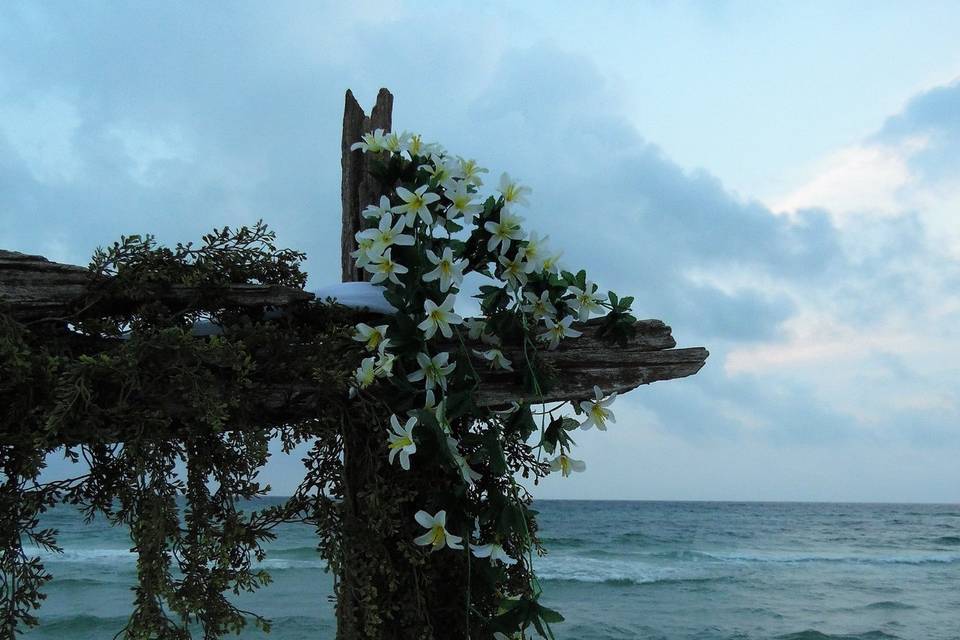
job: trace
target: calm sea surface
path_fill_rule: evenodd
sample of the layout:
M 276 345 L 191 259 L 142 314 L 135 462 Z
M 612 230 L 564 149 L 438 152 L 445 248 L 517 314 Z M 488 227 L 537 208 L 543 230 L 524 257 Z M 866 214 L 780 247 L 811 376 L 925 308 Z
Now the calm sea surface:
M 556 501 L 540 501 L 536 506 L 549 555 L 539 560 L 538 572 L 545 590 L 544 603 L 561 611 L 568 621 L 554 628 L 559 639 L 598 640 L 645 638 L 713 640 L 754 639 L 960 639 L 960 505 L 916 505 Z M 42 627 L 26 635 L 30 640 L 109 638 L 123 626 L 131 602 L 135 568 L 125 531 L 111 528 L 101 521 L 85 526 L 74 511 L 64 508 L 50 514 L 43 524 L 59 528 L 63 555 L 42 555 L 55 577 L 41 612 Z M 244 600 L 245 607 L 265 614 L 275 622 L 271 635 L 251 631 L 242 637 L 282 640 L 332 638 L 334 631 L 330 576 L 324 573 L 309 526 L 286 526 L 265 562 L 275 583 Z

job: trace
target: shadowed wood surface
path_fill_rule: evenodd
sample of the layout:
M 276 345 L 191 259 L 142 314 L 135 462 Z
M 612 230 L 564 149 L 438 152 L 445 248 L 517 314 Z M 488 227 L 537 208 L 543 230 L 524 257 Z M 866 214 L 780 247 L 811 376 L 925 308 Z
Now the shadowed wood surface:
M 4 250 L 0 250 L 0 303 L 16 320 L 29 321 L 45 318 L 61 318 L 76 312 L 90 293 L 102 293 L 102 298 L 94 303 L 86 312 L 93 314 L 106 309 L 115 310 L 134 306 L 146 300 L 159 300 L 172 306 L 182 307 L 188 306 L 204 297 L 214 297 L 228 304 L 253 307 L 268 306 L 284 306 L 313 299 L 314 295 L 301 289 L 277 286 L 240 283 L 214 287 L 178 285 L 166 287 L 146 287 L 136 301 L 109 291 L 110 278 L 104 278 L 94 283 L 91 272 L 83 267 L 52 262 L 42 257 Z

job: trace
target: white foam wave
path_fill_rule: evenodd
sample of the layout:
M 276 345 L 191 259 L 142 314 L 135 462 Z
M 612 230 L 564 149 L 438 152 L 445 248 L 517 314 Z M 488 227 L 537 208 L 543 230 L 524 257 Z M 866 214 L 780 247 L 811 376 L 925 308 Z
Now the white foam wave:
M 714 571 L 698 568 L 662 566 L 633 561 L 596 559 L 579 557 L 548 557 L 534 561 L 536 573 L 540 579 L 549 580 L 597 583 L 619 583 L 642 584 L 666 582 L 711 580 L 726 577 Z

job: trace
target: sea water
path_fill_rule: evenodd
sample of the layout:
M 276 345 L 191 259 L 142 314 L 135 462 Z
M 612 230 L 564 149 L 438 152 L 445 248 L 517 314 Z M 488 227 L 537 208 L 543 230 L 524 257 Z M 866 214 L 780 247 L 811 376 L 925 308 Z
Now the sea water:
M 549 554 L 535 561 L 545 604 L 562 612 L 568 620 L 553 627 L 558 639 L 601 640 L 644 638 L 707 640 L 761 639 L 960 640 L 960 505 L 557 501 L 538 501 L 541 536 Z M 45 588 L 49 596 L 40 611 L 41 625 L 26 638 L 64 640 L 110 638 L 123 627 L 130 609 L 136 568 L 126 531 L 99 521 L 86 525 L 72 508 L 57 508 L 42 523 L 59 529 L 64 554 L 40 554 L 56 578 Z M 312 529 L 305 525 L 282 526 L 265 563 L 275 582 L 257 593 L 243 597 L 243 608 L 267 615 L 275 625 L 269 636 L 252 628 L 241 637 L 283 640 L 333 638 L 335 629 L 330 577 L 316 551 Z

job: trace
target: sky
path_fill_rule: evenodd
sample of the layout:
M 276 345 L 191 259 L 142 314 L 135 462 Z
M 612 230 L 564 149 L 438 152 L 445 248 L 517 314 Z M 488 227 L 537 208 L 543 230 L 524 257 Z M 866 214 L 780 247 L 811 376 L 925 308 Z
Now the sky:
M 615 402 L 616 425 L 577 437 L 588 471 L 570 478 L 550 477 L 533 490 L 539 498 L 960 502 L 960 220 L 960 39 L 960 4 L 953 2 L 653 2 L 428 3 L 424 2 L 120 3 L 7 2 L 0 4 L 0 247 L 85 265 L 94 249 L 127 234 L 152 233 L 165 243 L 195 240 L 214 227 L 268 221 L 281 244 L 305 251 L 311 287 L 335 282 L 339 273 L 340 137 L 344 92 L 349 87 L 368 109 L 381 85 L 395 94 L 394 123 L 488 167 L 493 177 L 505 170 L 533 188 L 526 226 L 549 235 L 569 267 L 586 268 L 602 287 L 636 297 L 635 314 L 669 323 L 680 346 L 707 346 L 712 356 L 696 377 L 653 384 L 624 395 Z M 264 473 L 278 495 L 290 492 L 302 472 L 298 458 L 277 454 Z

